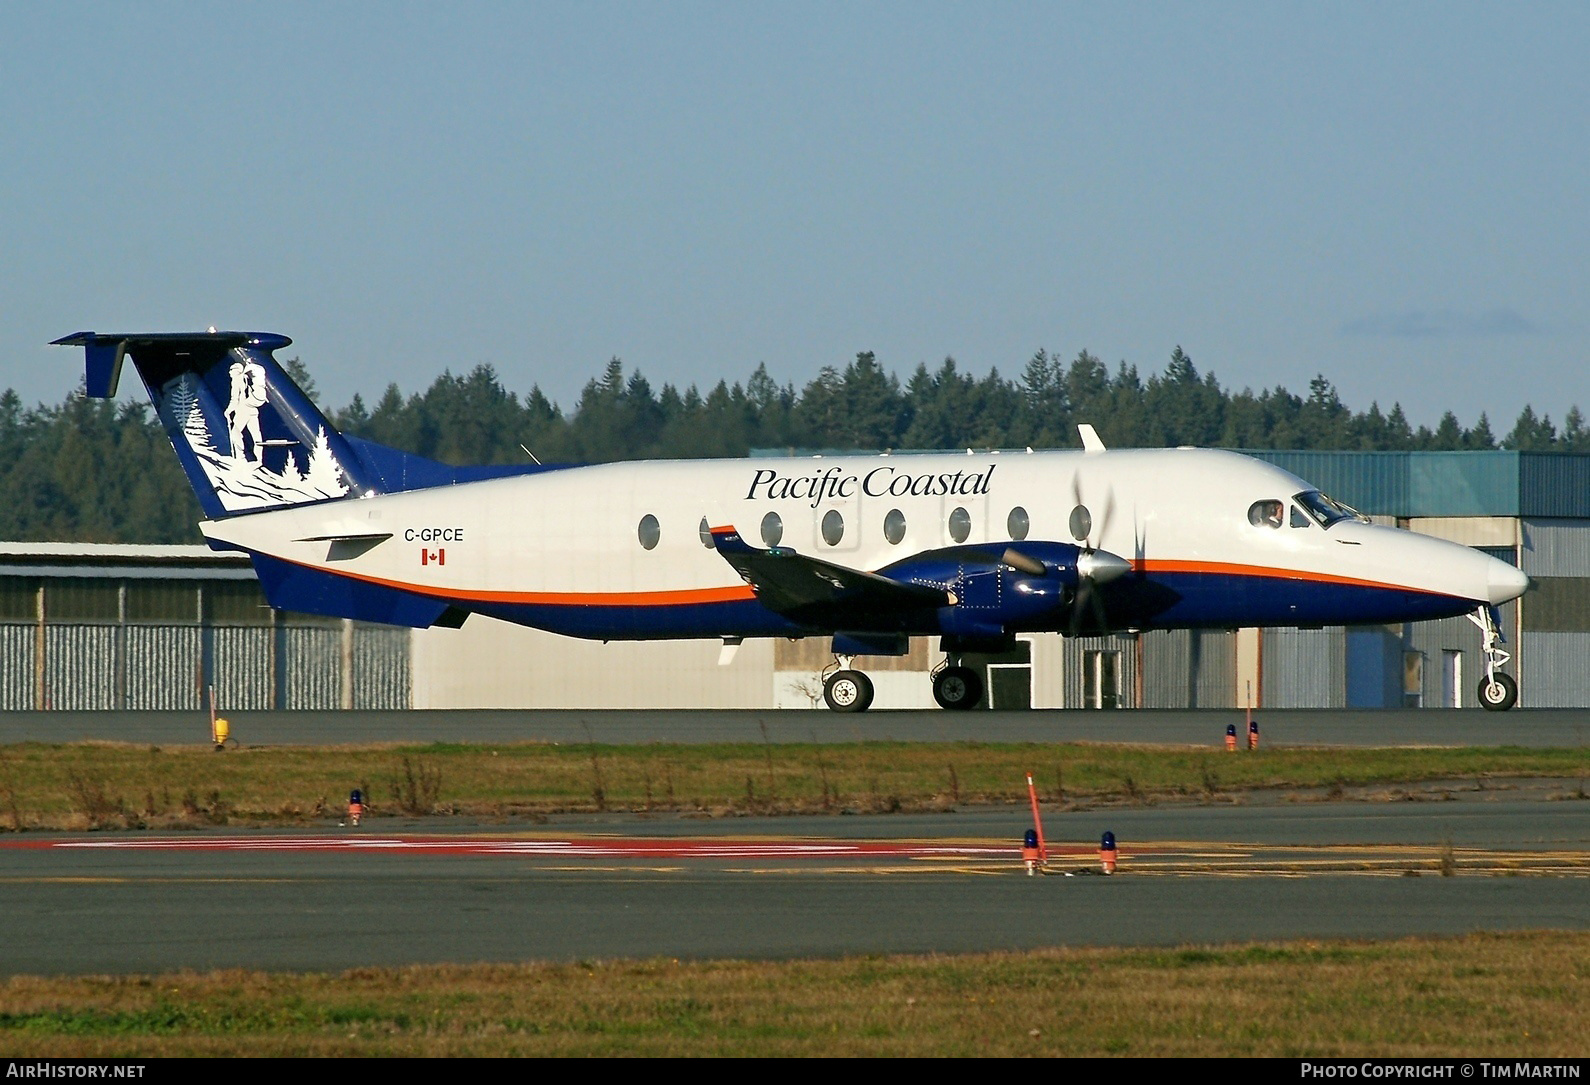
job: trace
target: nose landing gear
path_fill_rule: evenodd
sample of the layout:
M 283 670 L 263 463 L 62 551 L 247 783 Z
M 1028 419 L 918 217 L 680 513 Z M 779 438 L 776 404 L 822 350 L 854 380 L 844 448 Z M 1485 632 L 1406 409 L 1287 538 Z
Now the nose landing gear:
M 1518 696 L 1517 682 L 1499 669 L 1512 658 L 1501 646 L 1503 640 L 1494 606 L 1482 605 L 1474 613 L 1466 616 L 1482 631 L 1482 651 L 1485 656 L 1485 674 L 1477 688 L 1477 699 L 1486 710 L 1505 711 L 1515 706 Z

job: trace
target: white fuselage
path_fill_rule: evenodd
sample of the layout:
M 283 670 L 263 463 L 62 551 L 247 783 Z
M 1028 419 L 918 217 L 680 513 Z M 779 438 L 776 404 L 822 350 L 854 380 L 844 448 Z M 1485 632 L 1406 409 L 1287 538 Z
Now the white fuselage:
M 1327 527 L 1297 514 L 1293 496 L 1315 488 L 1279 468 L 1227 451 L 1176 449 L 945 455 L 901 455 L 616 463 L 299 506 L 205 522 L 202 531 L 212 540 L 331 574 L 452 602 L 465 609 L 534 608 L 518 621 L 560 629 L 560 622 L 536 617 L 560 608 L 639 608 L 711 605 L 750 598 L 745 584 L 702 535 L 702 528 L 732 525 L 753 545 L 767 545 L 761 525 L 773 513 L 781 525 L 778 545 L 849 568 L 876 571 L 917 553 L 957 544 L 1010 542 L 1021 533 L 1013 509 L 1025 512 L 1025 539 L 1075 543 L 1120 555 L 1145 578 L 1236 577 L 1255 582 L 1370 588 L 1451 600 L 1446 612 L 1515 598 L 1527 583 L 1516 569 L 1469 548 L 1348 518 Z M 584 636 L 645 635 L 646 621 L 629 614 L 612 635 L 595 619 L 564 629 Z M 1288 517 L 1278 528 L 1252 522 L 1249 511 L 1260 500 L 1278 501 Z M 1073 531 L 1073 509 L 1085 506 L 1093 527 L 1079 539 Z M 891 542 L 884 523 L 893 511 L 904 517 L 903 533 Z M 641 525 L 648 516 L 656 521 L 655 541 Z M 1270 611 L 1251 624 L 1281 624 Z M 1204 624 L 1185 615 L 1167 624 Z M 1397 620 L 1377 611 L 1364 621 Z M 1223 613 L 1214 624 L 1241 624 Z

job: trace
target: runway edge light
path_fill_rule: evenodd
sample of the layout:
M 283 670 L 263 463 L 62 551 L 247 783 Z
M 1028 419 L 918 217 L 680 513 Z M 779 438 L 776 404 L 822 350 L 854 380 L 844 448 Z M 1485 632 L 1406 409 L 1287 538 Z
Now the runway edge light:
M 1112 831 L 1107 830 L 1102 834 L 1099 852 L 1100 869 L 1102 874 L 1111 875 L 1115 872 L 1118 860 L 1118 853 L 1115 836 Z
M 1040 855 L 1038 844 L 1038 835 L 1035 829 L 1027 829 L 1024 835 L 1022 850 L 1022 857 L 1026 867 L 1026 871 L 1029 876 L 1035 875 L 1039 863 Z

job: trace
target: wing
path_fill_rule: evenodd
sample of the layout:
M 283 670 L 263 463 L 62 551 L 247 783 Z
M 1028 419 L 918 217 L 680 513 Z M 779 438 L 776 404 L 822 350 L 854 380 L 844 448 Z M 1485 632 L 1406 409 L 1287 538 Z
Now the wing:
M 784 547 L 761 549 L 748 545 L 733 526 L 711 529 L 716 550 L 752 588 L 758 599 L 772 611 L 800 620 L 822 619 L 843 626 L 848 614 L 853 622 L 871 626 L 884 614 L 927 610 L 954 604 L 956 598 L 945 589 L 904 582 L 810 557 Z

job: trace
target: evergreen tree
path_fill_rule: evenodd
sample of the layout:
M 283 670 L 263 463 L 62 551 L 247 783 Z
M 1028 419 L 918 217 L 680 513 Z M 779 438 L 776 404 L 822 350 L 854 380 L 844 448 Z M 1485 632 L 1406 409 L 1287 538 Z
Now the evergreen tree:
M 1526 405 L 1519 417 L 1513 429 L 1503 441 L 1503 448 L 1521 451 L 1540 452 L 1553 451 L 1556 441 L 1555 427 L 1551 423 L 1549 415 L 1537 418 L 1531 406 Z
M 1487 414 L 1482 412 L 1476 425 L 1465 434 L 1464 447 L 1469 450 L 1481 451 L 1486 450 L 1495 450 L 1496 442 L 1489 423 Z
M 1075 422 L 1089 422 L 1112 447 L 1189 444 L 1261 449 L 1492 449 L 1498 443 L 1485 413 L 1467 430 L 1447 411 L 1436 428 L 1412 427 L 1399 403 L 1383 415 L 1377 402 L 1355 415 L 1323 374 L 1311 380 L 1306 399 L 1281 387 L 1228 394 L 1178 346 L 1164 372 L 1141 381 L 1137 368 L 1122 360 L 1113 373 L 1085 349 L 1067 365 L 1043 349 L 1030 356 L 1018 380 L 1006 380 L 995 367 L 979 378 L 948 358 L 935 370 L 919 364 L 904 387 L 866 351 L 843 368 L 826 367 L 799 393 L 793 384 L 779 385 L 760 364 L 743 386 L 720 379 L 709 393 L 665 385 L 657 396 L 644 377 L 613 357 L 600 377 L 589 381 L 568 416 L 535 386 L 522 399 L 505 389 L 489 364 L 460 376 L 445 371 L 425 392 L 407 397 L 392 383 L 372 407 L 360 394 L 329 416 L 344 432 L 453 464 L 524 463 L 526 449 L 543 463 L 598 462 L 620 458 L 742 456 L 753 448 L 852 449 L 1076 446 Z M 148 406 L 85 399 L 80 390 L 58 406 L 26 409 L 13 390 L 0 393 L 0 536 L 16 539 L 74 539 L 87 541 L 198 542 L 199 509 L 159 422 Z M 1559 434 L 1549 418 L 1526 406 L 1501 445 L 1524 451 L 1590 452 L 1590 436 L 1583 413 L 1574 405 Z M 284 369 L 313 396 L 309 369 L 297 357 L 282 361 Z
M 1567 414 L 1558 444 L 1561 451 L 1571 453 L 1583 453 L 1590 452 L 1590 432 L 1587 432 L 1585 419 L 1578 406 L 1574 405 Z
M 911 449 L 950 449 L 966 447 L 972 439 L 967 428 L 967 418 L 974 394 L 974 382 L 970 377 L 960 373 L 953 357 L 947 357 L 936 372 L 930 375 L 925 364 L 920 364 L 907 385 L 906 397 L 913 405 L 912 420 L 900 443 L 900 447 Z
M 1057 357 L 1052 357 L 1041 347 L 1026 364 L 1020 382 L 1020 415 L 1011 435 L 1011 445 L 1044 448 L 1068 446 L 1074 442 L 1074 424 L 1064 368 Z

